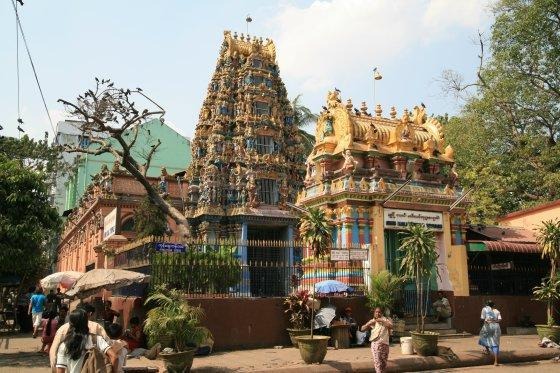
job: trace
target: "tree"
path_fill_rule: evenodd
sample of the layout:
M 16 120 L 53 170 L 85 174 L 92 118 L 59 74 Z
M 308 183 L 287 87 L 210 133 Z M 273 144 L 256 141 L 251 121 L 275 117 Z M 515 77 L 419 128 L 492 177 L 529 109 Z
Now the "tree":
M 560 53 L 560 11 L 556 0 L 500 0 L 493 5 L 495 19 L 489 40 L 480 34 L 480 62 L 476 82 L 466 85 L 457 73 L 446 71 L 442 75 L 447 89 L 461 96 L 466 101 L 461 115 L 446 126 L 447 133 L 464 133 L 462 137 L 449 142 L 456 148 L 458 166 L 467 175 L 463 180 L 464 185 L 477 187 L 477 192 L 473 195 L 475 218 L 482 221 L 494 221 L 496 216 L 560 197 L 560 147 L 558 143 L 560 131 L 560 65 L 557 60 Z M 480 136 L 482 141 L 477 145 L 467 147 L 463 140 L 467 139 L 466 143 L 474 143 L 474 136 Z M 491 57 L 484 56 L 488 49 Z
M 0 274 L 16 275 L 21 279 L 20 287 L 14 300 L 18 300 L 22 285 L 29 279 L 35 280 L 46 268 L 47 260 L 45 253 L 45 245 L 55 237 L 59 230 L 61 222 L 56 209 L 50 206 L 47 179 L 47 175 L 43 172 L 38 172 L 25 167 L 19 159 L 11 159 L 0 153 Z
M 162 236 L 168 231 L 166 216 L 163 211 L 153 204 L 150 199 L 146 197 L 142 201 L 134 213 L 134 228 L 137 234 L 137 238 L 141 238 L 149 236 Z
M 294 125 L 299 129 L 299 133 L 304 140 L 304 144 L 306 155 L 309 155 L 312 151 L 314 147 L 315 143 L 315 137 L 307 132 L 301 127 L 303 127 L 316 121 L 319 115 L 313 113 L 310 109 L 303 105 L 301 103 L 302 94 L 298 94 L 290 103 L 293 111 L 293 115 Z
M 415 279 L 417 295 L 416 303 L 417 319 L 417 331 L 424 332 L 424 323 L 426 315 L 426 311 L 424 305 L 424 299 L 423 295 L 425 282 L 430 278 L 434 270 L 437 272 L 436 262 L 438 257 L 434 232 L 422 224 L 409 224 L 404 232 L 398 232 L 402 237 L 401 245 L 398 250 L 403 252 L 400 268 L 407 277 Z
M 96 78 L 95 90 L 87 90 L 83 95 L 79 95 L 74 103 L 60 98 L 58 101 L 64 104 L 69 114 L 77 119 L 81 123 L 79 127 L 82 132 L 82 136 L 88 137 L 92 146 L 85 148 L 70 146 L 65 147 L 66 151 L 97 155 L 107 153 L 112 154 L 119 163 L 144 187 L 151 202 L 156 206 L 167 216 L 173 219 L 184 236 L 189 236 L 188 222 L 184 214 L 167 201 L 157 187 L 151 184 L 146 175 L 153 156 L 161 144 L 159 138 L 151 146 L 151 150 L 139 160 L 134 158 L 132 151 L 136 143 L 140 124 L 156 116 L 163 123 L 164 109 L 144 93 L 141 88 L 131 89 L 115 88 L 114 83 L 107 79 L 100 80 Z M 136 100 L 142 100 L 144 104 L 150 108 L 137 108 Z

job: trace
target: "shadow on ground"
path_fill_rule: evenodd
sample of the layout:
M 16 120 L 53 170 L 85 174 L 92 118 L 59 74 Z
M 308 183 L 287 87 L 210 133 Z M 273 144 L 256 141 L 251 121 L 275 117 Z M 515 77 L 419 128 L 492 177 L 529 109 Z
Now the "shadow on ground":
M 0 353 L 0 368 L 9 366 L 14 367 L 14 366 L 21 367 L 49 367 L 49 362 L 48 355 L 35 352 L 13 352 L 11 353 Z

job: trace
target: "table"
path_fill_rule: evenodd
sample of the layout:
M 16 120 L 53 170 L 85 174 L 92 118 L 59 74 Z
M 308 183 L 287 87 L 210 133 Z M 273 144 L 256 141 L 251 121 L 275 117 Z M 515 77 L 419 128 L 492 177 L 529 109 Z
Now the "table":
M 330 326 L 331 330 L 331 335 L 333 346 L 340 349 L 346 349 L 350 347 L 350 338 L 349 334 L 350 324 L 334 324 Z

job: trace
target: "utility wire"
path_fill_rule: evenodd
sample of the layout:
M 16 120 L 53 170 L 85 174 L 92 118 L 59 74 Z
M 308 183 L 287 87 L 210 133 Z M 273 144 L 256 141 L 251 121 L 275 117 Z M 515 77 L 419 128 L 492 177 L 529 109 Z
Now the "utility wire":
M 17 10 L 17 2 L 16 5 L 16 10 L 15 8 L 16 16 L 16 25 L 15 23 L 16 29 L 16 58 L 17 80 L 17 106 L 18 118 L 21 118 L 20 101 L 20 78 L 19 57 L 19 34 L 17 16 L 18 15 Z
M 27 52 L 34 75 L 44 106 L 46 112 L 50 123 L 50 125 L 53 131 L 53 137 L 56 133 L 46 102 L 41 86 L 39 82 L 38 75 L 34 64 L 32 58 L 25 36 L 19 16 L 17 10 L 14 0 L 11 0 L 15 12 L 17 23 Z

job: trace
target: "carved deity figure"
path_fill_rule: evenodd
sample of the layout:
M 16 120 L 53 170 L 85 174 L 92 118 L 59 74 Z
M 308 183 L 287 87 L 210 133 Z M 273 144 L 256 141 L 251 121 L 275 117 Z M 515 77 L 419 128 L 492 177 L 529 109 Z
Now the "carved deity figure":
M 448 184 L 446 184 L 446 185 L 443 192 L 445 195 L 452 196 L 455 194 L 453 187 L 452 187 Z
M 375 142 L 377 141 L 379 137 L 379 133 L 374 124 L 372 123 L 371 123 L 367 131 L 365 136 L 366 142 L 368 145 L 370 149 L 374 147 Z
M 251 173 L 248 179 L 247 185 L 248 201 L 250 207 L 257 207 L 258 205 L 256 189 L 257 189 L 254 177 L 255 176 Z
M 343 153 L 344 159 L 345 159 L 342 167 L 342 171 L 345 173 L 352 173 L 356 168 L 358 163 L 354 158 L 351 153 L 352 152 L 348 149 Z
M 381 192 L 386 192 L 387 190 L 387 185 L 383 178 L 380 178 L 379 182 L 378 183 L 378 190 Z
M 367 192 L 368 190 L 368 184 L 365 178 L 366 177 L 362 177 L 362 179 L 360 181 L 360 191 L 363 192 Z
M 399 126 L 398 127 L 400 131 L 398 135 L 401 141 L 410 141 L 411 135 L 410 120 L 408 112 L 409 111 L 405 109 L 403 116 L 401 120 L 401 125 Z
M 422 103 L 420 106 L 414 106 L 413 111 L 413 117 L 412 119 L 413 123 L 419 126 L 426 122 L 427 116 L 425 112 L 425 107 Z
M 370 188 L 369 190 L 370 192 L 374 192 L 378 191 L 379 186 L 378 181 L 374 178 L 373 178 L 370 184 Z
M 329 136 L 333 134 L 333 120 L 332 116 L 327 116 L 324 122 L 324 123 L 323 137 Z
M 327 97 L 327 107 L 329 108 L 333 108 L 340 105 L 341 103 L 341 101 L 339 95 L 339 91 L 335 90 L 336 91 L 329 91 Z
M 424 149 L 431 157 L 434 153 L 435 149 L 435 141 L 432 135 L 430 137 L 424 144 Z
M 459 176 L 456 168 L 457 168 L 456 164 L 453 164 L 449 174 L 449 185 L 452 187 L 454 187 L 457 181 Z

